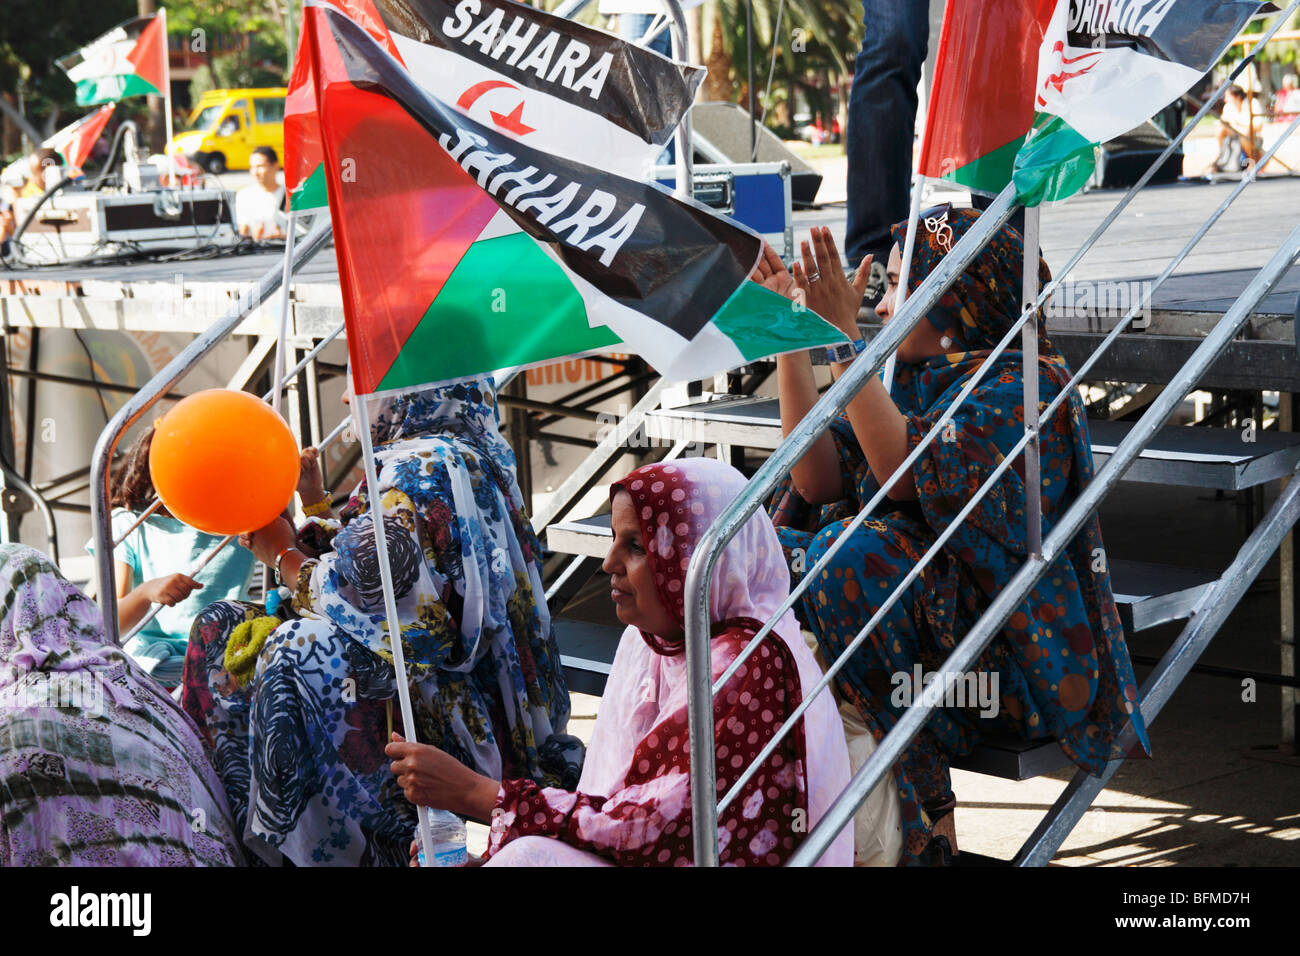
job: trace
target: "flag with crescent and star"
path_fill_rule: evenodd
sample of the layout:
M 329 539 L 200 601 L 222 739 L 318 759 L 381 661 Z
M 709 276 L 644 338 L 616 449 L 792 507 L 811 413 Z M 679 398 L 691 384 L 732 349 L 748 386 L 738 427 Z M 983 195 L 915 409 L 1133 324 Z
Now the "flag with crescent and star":
M 611 347 L 637 353 L 670 380 L 698 379 L 776 353 L 846 341 L 844 335 L 811 311 L 748 280 L 763 248 L 758 235 L 636 174 L 668 141 L 698 82 L 698 72 L 605 34 L 512 2 L 405 0 L 403 9 L 439 10 L 440 43 L 471 46 L 498 71 L 492 76 L 453 63 L 425 29 L 419 42 L 393 31 L 378 33 L 379 20 L 347 15 L 338 5 L 308 1 L 294 80 L 309 83 L 314 110 L 304 141 L 316 150 L 332 219 L 355 389 L 368 395 Z M 446 98 L 431 88 L 439 76 Z M 413 66 L 431 55 L 443 62 Z
M 1097 146 L 1138 127 L 1179 97 L 1212 68 L 1238 33 L 1262 5 L 1256 0 L 947 0 L 919 167 L 922 176 L 949 179 L 979 192 L 996 193 L 1014 179 L 1018 200 L 1027 206 L 1066 198 L 1082 187 L 1093 173 Z

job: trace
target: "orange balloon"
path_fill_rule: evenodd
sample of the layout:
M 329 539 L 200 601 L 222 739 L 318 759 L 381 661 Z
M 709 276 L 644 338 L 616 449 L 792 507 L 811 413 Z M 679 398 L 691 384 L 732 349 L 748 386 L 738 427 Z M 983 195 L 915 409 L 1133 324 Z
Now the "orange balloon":
M 150 450 L 150 475 L 159 497 L 172 516 L 193 527 L 212 534 L 228 535 L 259 530 L 283 511 L 293 495 L 299 475 L 299 454 L 295 440 L 285 421 L 265 403 L 247 392 L 212 388 L 189 396 L 177 403 L 157 424 Z

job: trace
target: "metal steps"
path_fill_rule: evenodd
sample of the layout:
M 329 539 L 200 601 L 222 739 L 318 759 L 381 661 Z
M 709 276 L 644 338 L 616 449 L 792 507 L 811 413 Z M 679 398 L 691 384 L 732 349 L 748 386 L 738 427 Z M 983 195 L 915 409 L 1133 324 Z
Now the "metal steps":
M 1289 474 L 1300 460 L 1300 434 L 1255 432 L 1249 441 L 1238 430 L 1189 426 L 1164 426 L 1124 475 L 1126 481 L 1237 491 L 1255 487 Z M 720 396 L 704 402 L 647 412 L 646 435 L 655 439 L 773 450 L 782 442 L 778 401 L 770 398 Z M 1132 633 L 1188 617 L 1195 605 L 1220 576 L 1214 572 L 1149 563 L 1112 559 L 1110 567 L 1114 596 L 1126 631 Z M 955 768 L 1012 780 L 1023 780 L 1066 768 L 1071 764 L 1055 741 L 1028 742 L 1010 737 L 987 739 L 968 756 L 952 761 Z M 557 633 L 567 674 L 574 689 L 596 694 L 602 692 L 622 629 L 574 621 L 556 620 Z M 545 530 L 551 551 L 600 558 L 607 552 L 612 537 L 608 514 L 554 523 Z M 1133 426 L 1121 422 L 1089 421 L 1095 467 L 1101 467 Z
M 570 691 L 598 696 L 603 693 L 623 628 L 578 620 L 555 618 L 554 623 L 563 671 Z
M 1195 603 L 1218 577 L 1212 572 L 1131 561 L 1113 560 L 1110 567 L 1115 598 L 1126 630 L 1131 633 L 1188 616 Z M 596 695 L 602 694 L 623 628 L 556 617 L 555 625 L 565 673 L 571 690 Z M 968 756 L 952 761 L 956 768 L 1012 780 L 1023 780 L 1058 770 L 1070 763 L 1055 742 L 1027 742 L 1008 737 L 985 741 Z M 548 548 L 556 552 L 593 557 L 604 557 L 612 537 L 608 514 L 554 523 L 546 531 Z
M 1187 617 L 1195 603 L 1219 576 L 1214 572 L 1167 565 L 1115 559 L 1111 563 L 1112 589 L 1126 630 L 1131 633 Z M 547 530 L 547 545 L 553 552 L 603 558 L 612 539 L 608 514 L 554 523 Z
M 1253 487 L 1288 475 L 1300 460 L 1300 433 L 1254 432 L 1252 441 L 1245 440 L 1242 433 L 1234 429 L 1174 425 L 1163 427 L 1125 474 L 1124 480 L 1234 491 Z M 739 446 L 772 451 L 782 440 L 778 402 L 775 398 L 720 397 L 713 400 L 650 412 L 645 423 L 649 437 Z M 1089 421 L 1095 467 L 1100 468 L 1131 428 L 1130 422 Z

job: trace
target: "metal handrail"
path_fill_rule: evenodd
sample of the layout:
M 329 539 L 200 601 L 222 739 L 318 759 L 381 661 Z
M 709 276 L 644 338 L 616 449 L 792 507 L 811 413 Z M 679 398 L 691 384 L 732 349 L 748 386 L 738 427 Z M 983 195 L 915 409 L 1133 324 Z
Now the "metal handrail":
M 6 488 L 12 488 L 26 496 L 40 513 L 45 527 L 50 556 L 57 566 L 59 559 L 59 551 L 57 525 L 49 501 L 15 470 L 0 460 L 0 471 L 3 475 Z
M 1002 461 L 921 557 L 901 583 L 882 604 L 871 619 L 828 667 L 821 680 L 810 692 L 806 692 L 801 703 L 742 774 L 718 805 L 717 812 L 721 814 L 789 732 L 816 696 L 824 689 L 920 572 L 994 485 L 1029 442 L 1027 435 L 1004 456 Z M 896 478 L 907 471 L 945 426 L 983 377 L 991 362 L 986 360 L 975 372 L 954 401 L 900 465 L 887 484 L 878 491 L 849 526 L 838 535 L 834 545 L 805 575 L 798 590 L 802 591 L 828 561 L 834 550 L 850 537 L 887 493 Z M 991 360 L 1003 352 L 1034 312 L 1025 312 L 1011 327 L 987 357 Z M 713 686 L 713 694 L 719 692 L 739 665 L 739 656 Z
M 337 327 L 320 340 L 300 361 L 279 380 L 278 385 L 281 390 L 290 387 L 293 379 L 313 362 L 327 346 L 345 331 L 345 325 L 341 322 Z M 275 386 L 262 395 L 262 401 L 269 401 L 277 390 Z
M 791 865 L 812 865 L 851 820 L 853 814 L 921 729 L 933 706 L 959 678 L 959 673 L 969 668 L 1064 547 L 1069 544 L 1100 503 L 1250 317 L 1260 301 L 1289 270 L 1300 253 L 1300 227 L 1296 228 L 1246 287 L 1168 385 L 1152 403 L 1044 540 L 1041 555 L 1031 556 L 996 597 L 948 657 L 940 678 L 927 687 L 921 706 L 912 706 L 897 722 L 790 859 Z
M 121 535 L 113 539 L 112 543 L 114 548 L 118 546 L 135 530 L 141 525 L 162 506 L 161 500 L 155 496 L 145 510 L 139 514 L 133 522 L 123 531 Z
M 218 344 L 237 328 L 252 311 L 262 305 L 281 285 L 283 274 L 278 264 L 263 275 L 251 292 L 243 296 L 215 323 L 191 342 L 119 409 L 101 433 L 92 455 L 91 472 L 91 517 L 99 585 L 99 601 L 108 638 L 113 643 L 119 643 L 110 502 L 111 463 L 122 435 L 185 376 Z M 322 217 L 292 256 L 292 271 L 296 271 L 326 245 L 333 231 L 328 217 Z
M 1028 448 L 1027 456 L 1033 456 L 1036 434 L 1027 425 L 1024 437 L 1004 456 L 1004 460 L 974 493 L 972 498 L 922 556 L 903 582 L 883 603 L 869 622 L 843 650 L 816 686 L 743 773 L 718 805 L 718 814 L 722 813 L 766 759 L 792 729 L 796 721 L 886 614 L 974 506 L 1000 478 L 1006 467 Z M 1252 180 L 1243 178 L 1151 284 L 1142 297 L 1117 324 L 1042 413 L 1042 419 L 1049 420 L 1106 350 L 1123 331 Z M 791 592 L 795 599 L 886 495 L 885 488 L 891 487 L 898 477 L 907 472 L 920 454 L 942 431 L 945 424 L 969 396 L 989 365 L 987 360 L 973 375 L 945 412 L 848 527 L 844 528 L 827 551 Z M 716 695 L 765 633 L 794 604 L 792 599 L 787 601 L 714 684 L 711 692 Z M 1001 353 L 1016 333 L 1036 311 L 1036 301 L 1032 310 L 1022 314 L 990 353 L 990 359 Z M 1280 145 L 1300 124 L 1298 117 L 1259 162 L 1259 169 Z M 1036 486 L 1026 466 L 1025 485 L 1029 488 Z M 1028 527 L 1032 532 L 1035 523 L 1032 516 L 1027 516 Z M 1036 388 L 1031 403 L 1038 408 Z M 1031 546 L 1029 553 L 1032 557 L 1039 549 Z M 1025 351 L 1024 359 L 1027 366 L 1031 355 Z M 1030 400 L 1026 397 L 1026 421 Z
M 1033 306 L 1041 307 L 1055 290 L 1067 279 L 1071 271 L 1143 188 L 1217 101 L 1223 97 L 1235 78 L 1252 60 L 1256 51 L 1277 31 L 1291 13 L 1300 7 L 1300 0 L 1293 0 L 1284 15 L 1263 34 L 1259 42 L 1220 85 L 1200 109 L 1121 198 L 1048 284 L 1039 291 Z M 792 607 L 805 586 L 804 582 L 813 576 L 813 571 L 809 571 L 766 625 L 758 632 L 714 685 L 715 694 L 768 634 L 777 620 Z M 1096 360 L 1128 322 L 1116 327 L 1099 346 L 1094 355 L 1075 377 L 1075 383 Z M 1254 179 L 1254 170 L 1262 169 L 1294 127 L 1287 129 L 1269 150 L 1265 152 L 1250 174 L 1250 180 Z M 841 545 L 838 537 L 813 570 L 820 570 L 836 552 Z M 1212 216 L 1214 221 L 1233 200 L 1242 186 L 1239 185 Z M 1153 293 L 1165 279 L 1163 274 L 1148 291 Z M 855 529 L 867 515 L 862 515 L 845 533 Z M 891 487 L 893 482 L 902 472 L 897 470 L 885 487 Z M 1181 253 L 1175 264 L 1183 260 Z M 903 465 L 910 465 L 911 456 Z M 947 421 L 951 416 L 947 416 L 940 421 Z M 1296 307 L 1300 311 L 1300 300 Z
M 717 865 L 715 781 L 709 636 L 709 580 L 722 550 L 812 443 L 825 430 L 876 370 L 973 260 L 1012 214 L 1015 203 L 1015 185 L 1009 183 L 984 214 L 974 223 L 850 367 L 813 406 L 785 440 L 759 468 L 742 493 L 728 505 L 701 538 L 687 572 L 685 610 L 689 698 L 688 723 L 691 746 L 692 801 L 695 865 Z
M 1145 681 L 1139 695 L 1142 717 L 1149 728 L 1242 597 L 1300 516 L 1300 465 L 1296 467 L 1273 506 L 1252 533 L 1230 565 L 1198 601 L 1181 633 Z M 1097 777 L 1079 769 L 1016 857 L 1017 866 L 1045 866 L 1094 799 L 1109 782 L 1122 763 L 1122 758 L 1110 761 Z M 1128 738 L 1122 738 L 1117 749 L 1127 752 Z
M 712 696 L 725 682 L 771 630 L 774 623 L 792 606 L 797 596 L 814 576 L 814 571 L 807 572 L 795 591 L 783 606 L 742 651 L 740 655 L 720 678 L 716 686 L 709 686 L 707 639 L 708 586 L 712 569 L 721 550 L 758 505 L 770 492 L 775 483 L 789 468 L 784 468 L 774 474 L 775 469 L 767 469 L 773 459 L 769 459 L 754 477 L 745 493 L 723 512 L 705 537 L 697 551 L 688 574 L 687 586 L 688 600 L 687 604 L 688 662 L 688 683 L 692 692 L 690 703 L 690 724 L 692 740 L 692 770 L 693 810 L 697 813 L 704 809 L 704 817 L 696 817 L 695 851 L 697 864 L 710 865 L 716 864 L 716 815 L 711 812 L 715 809 L 707 795 L 715 792 L 713 785 L 715 777 L 712 747 Z M 1300 0 L 1294 0 L 1285 15 L 1278 18 L 1271 29 L 1261 36 L 1260 40 L 1247 56 L 1206 102 L 1191 121 L 1186 125 L 1096 228 L 1092 234 L 1075 253 L 1065 267 L 1058 274 L 1056 278 L 1034 296 L 1033 306 L 1028 306 L 1017 325 L 1023 325 L 1029 309 L 1035 309 L 1044 302 L 1103 233 L 1154 174 L 1164 161 L 1185 138 L 1216 101 L 1220 99 L 1235 77 L 1253 60 L 1255 53 L 1281 25 L 1286 20 L 1286 16 L 1300 6 Z M 765 754 L 756 759 L 747 770 L 740 783 L 736 784 L 715 811 L 721 812 L 762 762 L 765 756 L 793 725 L 793 723 L 807 706 L 807 701 L 827 685 L 828 680 L 823 680 L 792 718 L 777 733 Z M 819 409 L 837 390 L 833 388 L 805 417 L 791 433 L 773 458 L 789 446 L 803 443 L 799 456 L 825 428 L 829 422 L 812 429 L 804 429 L 805 435 L 798 435 L 799 431 Z M 1095 364 L 1098 355 L 1113 341 L 1115 336 L 1129 323 L 1136 312 L 1136 306 L 1122 324 L 1112 331 L 1096 354 L 1085 364 L 1085 368 L 1071 380 L 1071 384 L 1058 395 L 1057 399 L 1043 415 L 1048 418 L 1075 386 L 1083 371 Z M 1025 433 L 1013 452 L 1006 456 L 1003 465 L 1015 458 L 1027 444 L 1033 450 L 1037 442 L 1037 424 L 1031 422 L 1027 413 Z M 855 520 L 853 524 L 833 542 L 832 546 L 819 563 L 819 567 L 824 565 L 847 537 L 848 531 L 859 525 L 869 511 L 883 496 L 883 490 Z M 1292 128 L 1288 128 L 1273 149 L 1253 167 L 1250 176 L 1245 179 L 1216 213 L 1215 220 L 1249 181 L 1253 180 L 1255 171 L 1262 167 L 1280 142 L 1290 134 Z M 867 376 L 874 373 L 879 360 L 875 358 L 868 358 L 869 349 L 841 380 L 857 370 L 857 366 L 871 364 L 865 373 L 853 377 L 864 383 Z M 1035 375 L 1033 383 L 1026 377 L 1025 387 L 1027 412 L 1031 403 L 1037 409 L 1037 384 Z M 1033 528 L 1032 514 L 1028 518 L 1029 524 L 1028 531 L 1031 544 L 1037 545 L 1041 538 L 1041 515 L 1039 527 Z M 910 455 L 890 479 L 882 484 L 883 488 L 892 487 L 895 478 L 915 459 Z M 870 630 L 870 626 L 840 655 L 841 660 L 847 659 L 851 652 Z M 901 593 L 901 586 L 889 599 L 878 614 L 877 619 L 888 609 Z M 890 325 L 896 325 L 908 311 L 908 302 L 900 310 L 898 315 Z M 949 525 L 949 533 L 969 511 L 970 505 Z M 1203 226 L 1190 245 L 1195 244 L 1213 222 Z M 1177 261 L 1168 268 L 1159 281 L 1163 282 L 1176 266 Z M 1029 549 L 1031 558 L 1041 558 L 1037 547 Z M 969 394 L 969 390 L 964 390 L 955 403 L 959 405 Z M 1030 291 L 1036 282 L 1026 284 L 1025 300 L 1030 298 Z M 708 687 L 710 693 L 703 699 L 697 700 L 701 695 L 702 687 Z M 835 415 L 849 402 L 849 394 L 835 411 Z M 1025 349 L 1024 362 L 1028 363 L 1032 349 Z M 704 639 L 692 641 L 692 634 L 705 634 Z M 706 726 L 709 731 L 707 741 L 700 739 Z M 908 331 L 917 320 L 914 316 L 911 322 L 906 323 Z M 932 440 L 932 436 L 940 426 L 936 425 L 927 438 Z M 863 791 L 858 803 L 869 793 L 869 788 Z M 1027 326 L 1024 337 L 1028 341 L 1031 331 Z M 1008 187 L 999 198 L 1000 202 L 1012 187 Z M 834 837 L 833 833 L 825 842 L 826 847 Z M 911 574 L 906 581 L 914 580 L 915 574 Z M 707 825 L 701 825 L 701 819 L 707 821 Z M 696 765 L 697 760 L 701 765 L 698 771 Z M 1187 253 L 1185 249 L 1178 261 Z M 708 840 L 711 833 L 715 839 Z M 985 492 L 981 488 L 979 497 Z M 752 497 L 751 501 L 741 500 Z M 716 540 L 710 541 L 711 534 Z M 945 260 L 952 258 L 951 253 Z M 771 487 L 766 487 L 770 481 Z

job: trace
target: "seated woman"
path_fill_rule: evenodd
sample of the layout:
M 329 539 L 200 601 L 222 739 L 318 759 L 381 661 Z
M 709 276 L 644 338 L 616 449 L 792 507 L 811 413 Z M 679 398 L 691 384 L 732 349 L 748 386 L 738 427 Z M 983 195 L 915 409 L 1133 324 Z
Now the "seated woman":
M 898 348 L 896 377 L 891 392 L 876 377 L 868 381 L 840 417 L 792 470 L 790 484 L 772 500 L 778 531 L 797 568 L 810 570 L 943 414 L 978 370 L 985 373 L 952 421 L 889 489 L 887 498 L 820 571 L 802 598 L 801 613 L 828 661 L 836 660 L 1023 434 L 1022 352 L 1013 348 L 990 360 L 987 355 L 1020 315 L 1024 245 L 1019 233 L 1005 225 Z M 1119 754 L 1118 739 L 1130 720 L 1144 749 L 1149 747 L 1138 707 L 1138 689 L 1110 585 L 1097 518 L 1093 516 L 1042 577 L 973 668 L 989 677 L 995 706 L 950 706 L 937 710 L 895 768 L 904 815 L 903 863 L 939 861 L 955 849 L 949 759 L 969 752 L 987 731 L 1011 731 L 1026 739 L 1054 739 L 1076 764 L 1094 773 Z M 1001 477 L 836 676 L 839 688 L 881 740 L 914 697 L 898 693 L 901 679 L 910 686 L 916 667 L 934 673 L 1027 558 L 1026 491 L 1022 456 Z M 800 288 L 809 307 L 858 340 L 856 317 L 869 264 L 864 262 L 852 285 L 845 277 L 829 230 L 818 229 L 791 276 L 769 249 L 755 279 L 788 295 Z M 1044 538 L 1093 477 L 1086 413 L 1075 389 L 1050 420 L 1041 423 L 1041 501 Z M 914 291 L 978 217 L 975 211 L 942 208 L 921 215 L 908 289 Z M 808 355 L 795 353 L 778 358 L 781 417 L 787 434 L 818 398 Z M 1045 334 L 1042 311 L 1037 315 L 1040 410 L 1066 387 L 1072 373 Z M 876 310 L 885 322 L 892 317 L 901 256 L 895 245 L 887 269 L 891 286 Z M 901 245 L 906 224 L 898 224 L 893 236 Z M 1051 278 L 1040 259 L 1040 280 Z
M 193 529 L 169 514 L 162 505 L 140 524 L 137 519 L 157 497 L 150 475 L 149 457 L 154 431 L 151 427 L 132 445 L 111 484 L 111 524 L 114 540 L 123 539 L 114 548 L 119 630 L 125 636 L 148 614 L 153 604 L 162 605 L 157 615 L 124 643 L 124 650 L 148 673 L 170 690 L 181 681 L 191 624 L 198 613 L 209 604 L 223 600 L 246 600 L 255 557 L 244 547 L 227 545 L 193 578 L 188 573 L 222 538 Z M 93 541 L 87 544 L 87 551 L 93 554 Z
M 0 544 L 0 674 L 0 866 L 230 866 L 244 863 L 239 839 L 221 783 L 212 768 L 195 728 L 166 693 L 118 648 L 106 643 L 99 607 L 65 579 L 47 557 L 22 545 Z
M 286 858 L 298 865 L 404 864 L 416 814 L 386 770 L 383 750 L 395 721 L 401 726 L 373 526 L 376 501 L 382 511 L 417 726 L 411 731 L 479 771 L 558 783 L 576 780 L 582 744 L 565 734 L 570 703 L 540 578 L 540 553 L 516 482 L 514 455 L 499 433 L 495 394 L 487 381 L 469 380 L 374 400 L 371 409 L 379 497 L 362 485 L 336 518 L 321 508 L 299 534 L 282 518 L 251 536 L 249 547 L 293 589 L 293 620 L 258 618 L 261 609 L 231 601 L 211 606 L 195 620 L 186 667 L 182 703 L 205 731 L 246 841 L 269 863 Z
M 530 780 L 477 774 L 432 746 L 395 740 L 388 748 L 394 772 L 411 801 L 492 822 L 488 865 L 689 865 L 693 860 L 683 603 L 686 570 L 699 540 L 722 508 L 742 490 L 746 481 L 733 467 L 712 459 L 695 458 L 642 467 L 611 487 L 613 543 L 604 563 L 619 619 L 628 625 L 619 644 L 577 788 L 542 787 Z M 849 781 L 848 756 L 834 699 L 824 691 L 719 818 L 719 859 L 724 865 L 775 866 L 784 863 Z M 789 612 L 714 698 L 717 795 L 726 793 L 822 675 Z M 761 512 L 752 517 L 727 546 L 713 572 L 711 592 L 712 674 L 716 681 L 789 594 L 789 575 L 770 520 Z M 852 865 L 852 827 L 841 833 L 821 858 L 820 865 Z

